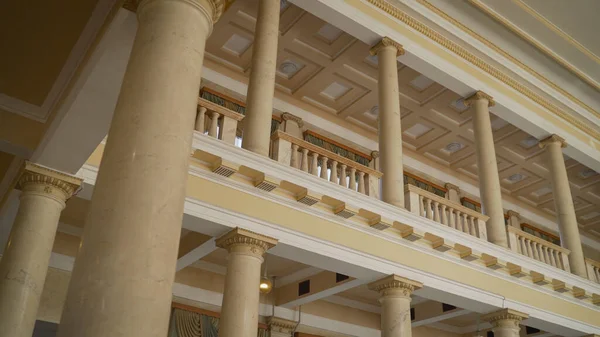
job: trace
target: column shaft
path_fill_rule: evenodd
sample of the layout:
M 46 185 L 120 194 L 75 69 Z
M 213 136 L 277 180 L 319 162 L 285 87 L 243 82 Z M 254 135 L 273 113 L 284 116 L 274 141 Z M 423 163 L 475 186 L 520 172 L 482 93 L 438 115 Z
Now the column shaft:
M 383 172 L 381 198 L 382 200 L 395 206 L 404 208 L 404 191 L 402 149 L 402 137 L 398 80 L 397 57 L 404 52 L 401 46 L 388 38 L 384 39 L 371 49 L 371 54 L 378 56 L 378 72 L 379 148 L 381 172 Z
M 561 245 L 571 251 L 569 255 L 569 263 L 572 273 L 582 277 L 587 278 L 587 274 L 579 230 L 575 212 L 564 159 L 562 151 L 563 144 L 566 145 L 563 139 L 554 135 L 542 141 L 539 145 L 547 147 L 546 153 L 550 174 L 550 179 L 553 191 L 554 202 L 561 240 Z
M 191 143 L 206 39 L 224 3 L 216 0 L 142 0 L 137 10 L 139 25 L 109 133 L 79 251 L 73 271 L 58 333 L 59 337 L 120 337 L 131 336 L 162 337 L 167 335 L 172 292 L 181 226 Z
M 20 204 L 3 257 L 0 261 L 0 327 L 3 336 L 12 337 L 31 337 L 37 316 L 37 312 L 45 280 L 60 215 L 66 200 L 77 188 L 82 181 L 26 162 L 25 172 L 20 178 L 17 186 L 21 189 Z
M 256 337 L 259 314 L 259 289 L 261 265 L 263 261 L 262 255 L 278 242 L 273 239 L 241 229 L 235 229 L 216 241 L 217 246 L 228 250 L 227 272 L 225 280 L 219 337 Z
M 487 231 L 488 241 L 504 247 L 508 247 L 508 243 L 505 225 L 501 191 L 492 130 L 488 107 L 495 105 L 491 97 L 481 92 L 478 92 L 466 100 L 465 104 L 470 105 L 473 113 L 473 124 L 480 188 L 480 195 L 482 203 L 482 210 L 485 215 L 489 216 L 487 223 Z
M 273 107 L 274 90 L 277 61 L 277 48 L 279 33 L 280 1 L 266 0 L 259 0 L 257 21 L 253 46 L 252 61 L 247 97 L 247 109 L 244 124 L 242 147 L 248 150 L 265 156 L 269 155 L 270 130 Z

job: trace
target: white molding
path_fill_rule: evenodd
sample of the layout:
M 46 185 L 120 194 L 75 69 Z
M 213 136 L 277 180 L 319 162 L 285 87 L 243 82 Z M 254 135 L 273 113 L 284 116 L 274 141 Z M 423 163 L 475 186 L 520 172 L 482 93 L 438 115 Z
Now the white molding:
M 453 318 L 463 316 L 470 313 L 470 311 L 462 309 L 458 310 L 455 310 L 451 312 L 447 313 L 443 313 L 437 316 L 428 318 L 426 319 L 415 321 L 412 322 L 412 327 L 424 326 L 427 325 Z
M 104 23 L 106 18 L 116 1 L 114 0 L 100 0 L 96 5 L 91 15 L 69 55 L 64 65 L 52 86 L 41 107 L 9 96 L 0 92 L 0 108 L 40 122 L 46 122 L 50 112 L 54 107 L 62 93 L 71 79 L 87 51 L 94 41 L 97 34 Z
M 321 299 L 323 300 L 332 303 L 348 307 L 353 308 L 372 313 L 379 314 L 381 313 L 381 306 L 373 305 L 359 301 L 347 298 L 342 296 L 337 295 L 333 295 L 326 298 Z
M 302 305 L 308 303 L 327 298 L 328 297 L 373 281 L 376 279 L 374 278 L 370 279 L 355 279 L 351 281 L 346 282 L 342 284 L 334 286 L 325 290 L 312 294 L 298 298 L 289 302 L 279 305 L 285 308 L 294 308 Z
M 216 238 L 213 237 L 200 245 L 181 257 L 177 260 L 176 271 L 179 271 L 188 266 L 193 264 L 197 261 L 208 255 L 217 249 L 215 242 Z

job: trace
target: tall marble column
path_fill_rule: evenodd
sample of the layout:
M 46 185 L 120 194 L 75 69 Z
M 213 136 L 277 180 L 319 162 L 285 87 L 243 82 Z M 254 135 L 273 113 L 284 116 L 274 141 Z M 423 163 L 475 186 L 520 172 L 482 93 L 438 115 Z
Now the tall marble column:
M 528 315 L 515 310 L 509 309 L 501 309 L 501 310 L 488 314 L 482 317 L 483 320 L 490 323 L 492 326 L 492 330 L 494 334 L 494 337 L 520 337 L 520 327 L 519 325 L 522 320 L 528 318 Z
M 547 163 L 550 173 L 550 180 L 553 191 L 554 202 L 561 240 L 561 245 L 572 252 L 568 255 L 571 272 L 586 279 L 587 275 L 579 230 L 575 212 L 562 149 L 567 145 L 564 139 L 556 135 L 553 135 L 540 142 L 539 146 L 546 149 Z
M 59 337 L 122 337 L 129 336 L 162 337 L 167 335 L 174 277 L 182 219 L 191 145 L 199 92 L 205 43 L 226 4 L 226 0 L 142 0 L 137 9 L 138 29 L 111 124 L 80 247 L 72 275 L 58 333 Z
M 297 322 L 273 316 L 269 318 L 268 323 L 270 333 L 270 337 L 292 337 L 292 333 L 299 323 Z
M 504 247 L 508 247 L 508 243 L 503 211 L 501 190 L 493 136 L 489 112 L 489 107 L 494 106 L 495 103 L 492 97 L 478 90 L 476 93 L 464 100 L 465 105 L 470 106 L 473 114 L 473 120 L 474 140 L 476 152 L 480 189 L 480 194 L 482 205 L 482 210 L 485 215 L 489 216 L 487 223 L 487 231 L 488 241 Z
M 21 190 L 20 202 L 7 245 L 0 263 L 0 329 L 2 336 L 13 337 L 31 337 L 35 323 L 40 300 L 61 212 L 64 208 L 66 200 L 71 197 L 81 184 L 80 179 L 36 165 L 32 163 L 26 162 L 22 173 L 18 180 L 16 187 Z
M 389 38 L 385 37 L 377 44 L 371 48 L 370 53 L 378 56 L 378 100 L 379 148 L 381 171 L 383 175 L 381 179 L 382 183 L 381 199 L 385 202 L 404 208 L 404 192 L 402 146 L 402 137 L 399 94 L 397 56 L 404 54 L 404 50 L 402 46 Z
M 368 288 L 380 293 L 380 297 L 379 301 L 382 307 L 381 312 L 381 337 L 411 337 L 412 333 L 410 309 L 411 295 L 414 291 L 424 286 L 419 282 L 411 280 L 395 275 L 391 275 L 382 279 L 369 284 Z
M 277 49 L 279 33 L 280 1 L 266 0 L 259 0 L 257 20 L 252 55 L 252 60 L 247 97 L 247 107 L 244 124 L 242 147 L 248 150 L 264 156 L 269 156 L 270 131 L 273 108 L 273 102 L 276 70 L 277 64 Z
M 259 291 L 261 266 L 264 253 L 277 244 L 278 240 L 242 229 L 236 228 L 216 240 L 216 246 L 228 250 L 227 271 L 225 280 L 219 337 L 256 337 L 259 314 Z

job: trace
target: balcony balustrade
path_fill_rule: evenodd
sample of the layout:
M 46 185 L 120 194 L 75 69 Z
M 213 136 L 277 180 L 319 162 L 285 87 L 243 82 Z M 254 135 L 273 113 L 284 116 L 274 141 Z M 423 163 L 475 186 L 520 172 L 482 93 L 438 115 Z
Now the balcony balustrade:
M 510 249 L 521 254 L 536 260 L 550 265 L 557 268 L 570 272 L 570 269 L 568 260 L 569 250 L 532 235 L 512 226 L 507 227 Z
M 412 185 L 405 185 L 405 198 L 406 208 L 411 212 L 427 218 L 441 224 L 482 239 L 487 240 L 486 229 L 486 222 L 488 217 L 464 206 Z
M 586 258 L 585 261 L 589 279 L 597 283 L 600 283 L 600 262 L 592 260 L 593 259 Z
M 245 116 L 224 107 L 202 98 L 198 98 L 198 108 L 195 126 L 195 131 L 206 133 L 210 136 L 226 142 L 234 145 L 237 132 L 238 122 L 242 121 Z
M 278 130 L 272 134 L 272 159 L 282 163 L 320 177 L 331 182 L 369 196 L 379 198 L 379 183 L 382 173 L 313 144 Z

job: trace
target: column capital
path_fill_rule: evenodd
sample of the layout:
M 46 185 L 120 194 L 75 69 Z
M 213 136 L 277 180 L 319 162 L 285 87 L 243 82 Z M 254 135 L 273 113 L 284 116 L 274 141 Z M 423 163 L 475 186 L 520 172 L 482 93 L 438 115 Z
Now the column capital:
M 450 190 L 454 190 L 458 193 L 460 193 L 460 187 L 456 185 L 449 183 L 447 183 L 443 186 L 447 189 Z
M 188 3 L 206 13 L 208 18 L 211 19 L 213 24 L 217 22 L 225 10 L 232 4 L 234 0 L 203 0 L 205 1 L 197 0 L 178 0 L 183 2 Z M 141 5 L 152 2 L 158 0 L 124 0 L 123 7 L 128 10 L 135 12 L 137 12 Z M 211 13 L 207 13 L 201 3 L 205 3 L 209 5 Z
M 415 281 L 393 274 L 377 281 L 368 284 L 368 289 L 379 292 L 383 297 L 391 290 L 397 290 L 401 291 L 404 296 L 408 297 L 416 290 L 422 288 L 423 284 L 419 282 Z
M 26 161 L 22 168 L 22 171 L 17 181 L 16 188 L 22 190 L 32 186 L 42 186 L 42 188 L 35 189 L 40 193 L 47 194 L 50 196 L 57 198 L 63 202 L 72 196 L 79 188 L 83 180 L 64 173 L 60 172 Z
M 380 157 L 380 155 L 379 151 L 372 151 L 371 153 L 371 157 L 374 159 L 376 159 Z
M 481 319 L 490 323 L 494 327 L 512 327 L 510 326 L 518 327 L 520 322 L 524 319 L 528 319 L 529 315 L 512 309 L 505 308 L 485 315 Z
M 476 91 L 475 93 L 465 98 L 463 102 L 467 106 L 471 106 L 472 102 L 478 100 L 482 100 L 484 99 L 488 101 L 488 107 L 491 107 L 495 105 L 495 101 L 494 101 L 493 97 L 487 94 L 482 91 Z
M 272 316 L 268 318 L 268 322 L 269 330 L 285 334 L 291 334 L 291 333 L 296 327 L 298 323 L 295 321 L 293 321 L 281 318 L 274 316 Z
M 547 145 L 553 143 L 560 143 L 561 147 L 564 148 L 567 146 L 565 139 L 555 134 L 552 134 L 552 135 L 540 141 L 539 141 L 538 145 L 542 148 L 543 148 Z
M 383 37 L 381 40 L 370 49 L 370 54 L 373 56 L 377 55 L 380 50 L 385 47 L 391 46 L 396 48 L 397 52 L 397 56 L 404 55 L 405 51 L 402 45 L 396 42 L 388 37 Z
M 303 121 L 303 119 L 290 113 L 286 112 L 285 112 L 281 114 L 282 121 L 283 120 L 287 122 L 287 121 L 291 121 L 295 122 L 298 126 L 300 128 L 302 128 L 304 126 Z
M 252 253 L 261 256 L 269 249 L 275 246 L 279 242 L 276 239 L 256 233 L 238 227 L 218 238 L 215 243 L 217 247 L 224 248 L 231 252 L 232 248 L 243 246 L 248 247 Z

